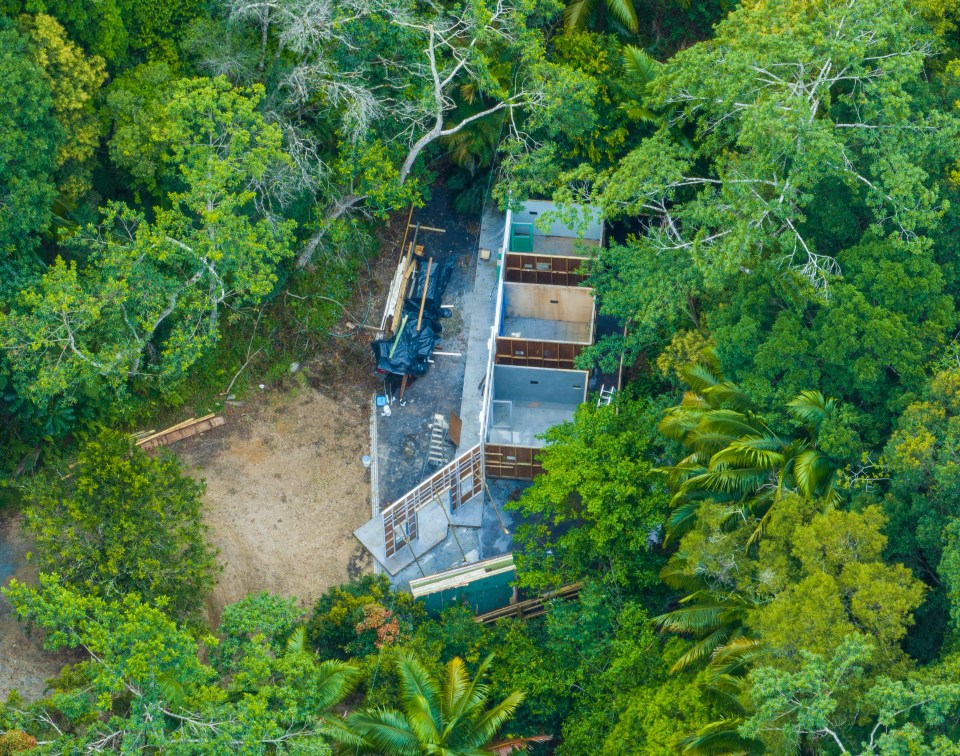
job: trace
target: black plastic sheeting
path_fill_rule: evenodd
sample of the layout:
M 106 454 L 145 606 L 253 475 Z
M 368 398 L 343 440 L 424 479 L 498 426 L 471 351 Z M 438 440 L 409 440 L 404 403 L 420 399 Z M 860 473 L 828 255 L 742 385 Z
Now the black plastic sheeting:
M 399 375 L 422 376 L 429 370 L 428 359 L 433 351 L 442 331 L 442 326 L 438 321 L 425 319 L 420 330 L 416 329 L 416 313 L 412 316 L 408 316 L 406 324 L 400 333 L 392 338 L 374 341 L 371 345 L 379 371 Z
M 441 308 L 442 298 L 453 271 L 452 265 L 447 260 L 441 263 L 421 260 L 413 289 L 403 305 L 401 323 L 406 322 L 391 338 L 373 341 L 371 345 L 376 361 L 378 371 L 397 375 L 422 376 L 429 370 L 428 359 L 433 351 L 442 331 L 439 319 L 450 315 Z M 421 301 L 423 305 L 423 315 L 419 331 L 416 326 L 420 318 Z M 425 301 L 423 297 L 425 284 L 427 288 Z M 429 264 L 429 283 L 426 273 Z
M 424 285 L 427 285 L 427 303 L 434 303 L 438 310 L 440 303 L 453 271 L 453 266 L 450 261 L 421 261 L 419 265 L 413 288 L 408 297 L 408 301 L 416 301 L 418 309 L 423 293 Z M 427 281 L 427 267 L 429 263 L 429 281 Z

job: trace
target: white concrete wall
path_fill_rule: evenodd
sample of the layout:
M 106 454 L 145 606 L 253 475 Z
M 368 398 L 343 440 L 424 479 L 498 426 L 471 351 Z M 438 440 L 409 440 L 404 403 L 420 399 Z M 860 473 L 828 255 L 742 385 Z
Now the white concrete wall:
M 595 306 L 592 288 L 575 287 L 547 284 L 532 284 L 505 282 L 503 288 L 506 317 L 532 318 L 544 320 L 565 321 L 592 324 Z
M 602 243 L 603 235 L 603 223 L 601 219 L 599 209 L 594 207 L 587 207 L 592 219 L 582 236 L 560 221 L 553 221 L 546 233 L 534 224 L 534 234 L 542 236 L 556 236 L 570 238 L 581 238 Z M 512 214 L 512 218 L 508 215 L 507 230 L 511 228 L 511 223 L 536 223 L 541 216 L 557 209 L 556 204 L 550 201 L 540 200 L 528 200 L 521 211 Z
M 586 399 L 588 388 L 589 372 L 583 371 L 500 365 L 496 365 L 494 371 L 494 398 L 498 401 L 539 402 L 554 404 L 565 404 L 575 408 Z

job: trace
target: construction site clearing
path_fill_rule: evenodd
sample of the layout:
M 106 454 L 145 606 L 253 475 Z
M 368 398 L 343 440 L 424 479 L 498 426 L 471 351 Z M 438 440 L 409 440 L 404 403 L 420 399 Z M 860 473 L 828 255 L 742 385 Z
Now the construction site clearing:
M 485 210 L 478 231 L 461 225 L 443 227 L 454 215 L 437 208 L 409 214 L 373 353 L 383 388 L 371 400 L 371 518 L 354 533 L 373 558 L 376 570 L 387 573 L 396 588 L 408 588 L 434 610 L 465 601 L 478 613 L 511 616 L 509 607 L 521 606 L 521 616 L 536 616 L 528 603 L 511 588 L 514 514 L 503 507 L 542 471 L 538 457 L 547 429 L 572 419 L 579 404 L 588 401 L 610 403 L 621 377 L 580 369 L 575 362 L 582 351 L 618 325 L 597 315 L 593 290 L 584 286 L 583 265 L 592 248 L 604 244 L 604 224 L 595 207 L 574 208 L 583 221 L 575 230 L 557 219 L 556 207 L 548 201 L 527 201 L 520 210 Z M 559 591 L 557 598 L 574 597 L 576 589 Z

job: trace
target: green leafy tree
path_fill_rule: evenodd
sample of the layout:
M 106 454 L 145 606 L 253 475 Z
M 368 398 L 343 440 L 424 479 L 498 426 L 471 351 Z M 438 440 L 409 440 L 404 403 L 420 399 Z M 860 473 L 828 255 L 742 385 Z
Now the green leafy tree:
M 936 50 L 936 41 L 909 2 L 877 0 L 847 4 L 820 5 L 799 0 L 771 0 L 738 6 L 716 27 L 716 38 L 692 46 L 672 57 L 651 83 L 651 106 L 678 109 L 671 120 L 691 131 L 692 145 L 664 127 L 629 153 L 612 173 L 584 166 L 568 174 L 568 188 L 559 194 L 561 201 L 596 203 L 607 218 L 644 219 L 642 232 L 629 245 L 636 263 L 615 255 L 610 261 L 641 267 L 649 277 L 658 265 L 673 282 L 651 308 L 635 307 L 630 315 L 641 322 L 638 332 L 645 337 L 658 321 L 675 322 L 690 298 L 705 293 L 719 297 L 741 279 L 769 266 L 807 298 L 826 297 L 842 268 L 812 215 L 832 196 L 834 203 L 854 207 L 856 222 L 915 251 L 923 248 L 945 209 L 937 183 L 951 157 L 943 150 L 958 129 L 954 117 L 911 93 L 923 84 L 925 63 Z M 878 60 L 897 62 L 878 67 Z
M 704 668 L 697 684 L 706 697 L 721 703 L 720 716 L 684 738 L 685 747 L 693 753 L 712 753 L 720 746 L 761 753 L 765 750 L 737 729 L 752 712 L 746 675 L 760 664 L 794 671 L 806 652 L 831 656 L 847 636 L 860 632 L 876 638 L 872 674 L 902 674 L 910 662 L 900 647 L 925 590 L 904 566 L 882 562 L 885 543 L 883 514 L 875 506 L 858 513 L 833 510 L 819 514 L 814 503 L 794 495 L 785 496 L 771 517 L 763 540 L 750 548 L 752 522 L 732 529 L 721 506 L 708 507 L 692 530 L 685 535 L 663 574 L 665 582 L 684 592 L 677 607 L 653 620 L 660 628 L 692 637 L 695 642 L 674 663 L 674 671 Z M 853 699 L 844 716 L 856 717 Z
M 133 378 L 150 377 L 164 390 L 172 390 L 190 367 L 218 338 L 221 312 L 226 303 L 259 303 L 275 286 L 277 265 L 292 253 L 292 222 L 279 219 L 269 211 L 271 168 L 286 161 L 279 132 L 255 109 L 263 90 L 237 91 L 223 79 L 181 81 L 170 99 L 169 160 L 176 165 L 181 188 L 167 195 L 168 205 L 156 209 L 152 221 L 118 203 L 105 208 L 103 223 L 83 229 L 69 241 L 87 265 L 57 261 L 34 286 L 23 291 L 10 312 L 0 319 L 0 340 L 7 349 L 17 393 L 41 407 L 59 394 L 74 402 L 83 391 L 93 394 L 105 388 L 122 396 Z
M 523 107 L 535 105 L 540 100 L 544 41 L 536 22 L 537 4 L 523 0 L 495 3 L 484 0 L 470 0 L 458 6 L 418 6 L 407 1 L 374 6 L 350 7 L 340 3 L 324 4 L 324 11 L 292 0 L 273 0 L 256 4 L 224 0 L 219 4 L 224 23 L 201 26 L 194 47 L 202 69 L 227 74 L 236 82 L 262 81 L 269 86 L 271 113 L 283 129 L 296 164 L 286 183 L 292 194 L 306 192 L 314 197 L 318 206 L 311 235 L 297 257 L 299 266 L 308 266 L 319 248 L 332 255 L 338 250 L 331 243 L 350 215 L 362 210 L 377 217 L 421 199 L 429 176 L 422 160 L 439 141 L 452 139 L 475 123 L 492 117 L 497 122 Z M 390 66 L 383 66 L 383 50 L 390 50 Z M 241 41 L 256 41 L 252 48 Z
M 521 583 L 538 589 L 597 573 L 618 584 L 651 585 L 661 560 L 650 548 L 667 508 L 667 493 L 651 474 L 653 466 L 649 458 L 658 450 L 654 425 L 657 412 L 646 402 L 623 399 L 612 405 L 598 408 L 588 403 L 578 408 L 573 422 L 549 429 L 547 443 L 540 456 L 544 472 L 514 505 L 529 523 L 517 527 L 517 538 L 526 546 L 518 556 Z
M 377 653 L 384 645 L 391 645 L 408 636 L 425 616 L 424 607 L 406 592 L 393 590 L 386 575 L 363 575 L 358 580 L 329 589 L 317 601 L 306 626 L 309 641 L 321 657 L 346 659 L 352 657 L 361 657 Z
M 862 452 L 882 445 L 895 418 L 909 401 L 920 398 L 925 389 L 932 357 L 949 342 L 956 319 L 945 270 L 930 250 L 908 250 L 902 245 L 868 234 L 855 245 L 839 250 L 835 256 L 843 271 L 843 278 L 832 282 L 829 300 L 811 301 L 783 283 L 778 271 L 761 272 L 742 281 L 728 303 L 708 307 L 704 321 L 716 345 L 717 356 L 725 372 L 743 385 L 762 407 L 772 408 L 812 385 L 843 402 L 821 434 L 836 450 L 836 456 L 858 465 Z M 904 289 L 903 280 L 911 280 L 910 289 Z M 804 359 L 791 359 L 788 355 L 804 355 Z
M 347 717 L 348 729 L 358 737 L 357 745 L 375 753 L 393 756 L 416 756 L 422 753 L 442 752 L 454 756 L 478 756 L 485 753 L 509 753 L 514 750 L 522 750 L 528 743 L 550 739 L 546 737 L 519 738 L 492 742 L 499 731 L 510 719 L 523 697 L 519 692 L 512 693 L 499 703 L 488 708 L 488 688 L 482 681 L 493 659 L 488 656 L 480 665 L 472 680 L 462 659 L 454 658 L 446 665 L 444 677 L 438 682 L 414 655 L 405 655 L 398 660 L 397 667 L 401 690 L 400 709 L 383 708 L 379 710 L 354 712 Z
M 115 79 L 106 90 L 106 113 L 112 122 L 112 132 L 108 145 L 111 162 L 130 176 L 130 185 L 137 189 L 144 188 L 152 194 L 161 194 L 159 184 L 165 165 L 163 158 L 167 143 L 167 128 L 170 116 L 167 105 L 174 87 L 175 75 L 169 64 L 161 62 L 143 64 L 129 69 Z
M 818 753 L 901 754 L 956 754 L 956 724 L 960 698 L 960 688 L 945 669 L 931 670 L 897 679 L 882 677 L 871 679 L 868 670 L 874 646 L 865 635 L 853 634 L 846 637 L 831 656 L 803 653 L 803 665 L 796 672 L 767 667 L 759 668 L 750 674 L 750 694 L 755 713 L 740 727 L 744 734 L 762 739 L 773 752 L 788 752 L 803 749 Z M 847 714 L 851 709 L 858 711 L 855 718 Z
M 202 484 L 183 474 L 178 458 L 165 454 L 152 459 L 120 434 L 107 434 L 83 444 L 73 467 L 62 476 L 49 471 L 26 491 L 26 528 L 36 540 L 36 558 L 41 571 L 58 573 L 68 586 L 111 601 L 133 592 L 149 602 L 163 599 L 172 617 L 196 618 L 206 594 L 212 588 L 218 569 L 216 554 L 206 542 L 207 529 L 202 520 Z
M 20 34 L 9 20 L 0 19 L 0 203 L 4 211 L 0 214 L 0 250 L 6 258 L 18 251 L 29 251 L 35 244 L 35 235 L 47 229 L 56 192 L 53 176 L 56 166 L 57 151 L 64 136 L 53 109 L 54 102 L 48 81 L 31 56 L 29 40 Z
M 889 475 L 889 483 L 880 501 L 890 522 L 888 551 L 889 557 L 905 563 L 930 589 L 920 613 L 916 632 L 912 633 L 909 647 L 912 653 L 923 661 L 929 661 L 937 654 L 947 633 L 956 627 L 956 589 L 960 573 L 957 568 L 957 524 L 960 520 L 957 498 L 960 492 L 955 459 L 960 418 L 960 372 L 951 365 L 936 373 L 917 400 L 908 405 L 898 419 L 873 475 Z
M 103 59 L 97 56 L 86 56 L 79 46 L 70 41 L 64 29 L 53 17 L 43 14 L 21 17 L 21 31 L 32 40 L 31 50 L 33 59 L 43 70 L 53 96 L 53 109 L 65 136 L 57 152 L 57 170 L 55 175 L 61 200 L 68 206 L 75 202 L 89 191 L 92 171 L 95 165 L 95 152 L 99 146 L 101 126 L 94 109 L 94 101 L 107 75 Z
M 356 670 L 340 661 L 321 662 L 303 645 L 303 631 L 293 631 L 284 643 L 277 635 L 277 604 L 256 596 L 235 612 L 230 606 L 225 611 L 229 626 L 224 640 L 234 648 L 228 674 L 222 676 L 202 662 L 195 635 L 174 623 L 166 613 L 131 594 L 112 602 L 64 587 L 58 577 L 42 575 L 39 590 L 13 581 L 4 591 L 22 620 L 44 629 L 47 649 L 75 648 L 87 653 L 89 659 L 67 669 L 53 684 L 53 694 L 35 704 L 9 708 L 1 713 L 11 722 L 42 740 L 55 752 L 147 750 L 175 754 L 216 753 L 261 754 L 274 753 L 329 754 L 330 733 L 341 725 L 341 718 L 327 712 L 348 694 L 356 682 Z M 204 637 L 204 644 L 216 645 L 216 637 Z

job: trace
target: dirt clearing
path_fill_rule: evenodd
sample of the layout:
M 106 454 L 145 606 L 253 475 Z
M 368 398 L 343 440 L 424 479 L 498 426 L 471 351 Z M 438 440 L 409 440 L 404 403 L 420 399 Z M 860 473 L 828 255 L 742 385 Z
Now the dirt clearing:
M 0 596 L 0 699 L 5 698 L 11 690 L 15 689 L 28 699 L 36 699 L 42 696 L 46 688 L 46 680 L 57 676 L 64 665 L 77 660 L 79 655 L 69 652 L 52 653 L 43 650 L 40 633 L 28 634 L 26 628 L 18 622 L 15 612 L 5 597 Z M 28 584 L 36 584 L 37 569 L 25 559 L 32 544 L 21 528 L 22 516 L 0 518 L 0 584 L 6 584 L 11 577 Z
M 279 395 L 268 392 L 256 403 L 227 414 L 227 426 L 173 447 L 184 461 L 189 471 L 206 480 L 205 513 L 212 544 L 219 549 L 223 572 L 208 602 L 212 622 L 217 622 L 224 606 L 263 589 L 284 596 L 296 596 L 307 605 L 328 588 L 372 567 L 352 531 L 371 517 L 369 473 L 363 466 L 360 458 L 369 452 L 369 405 L 350 399 L 337 400 L 310 385 Z

